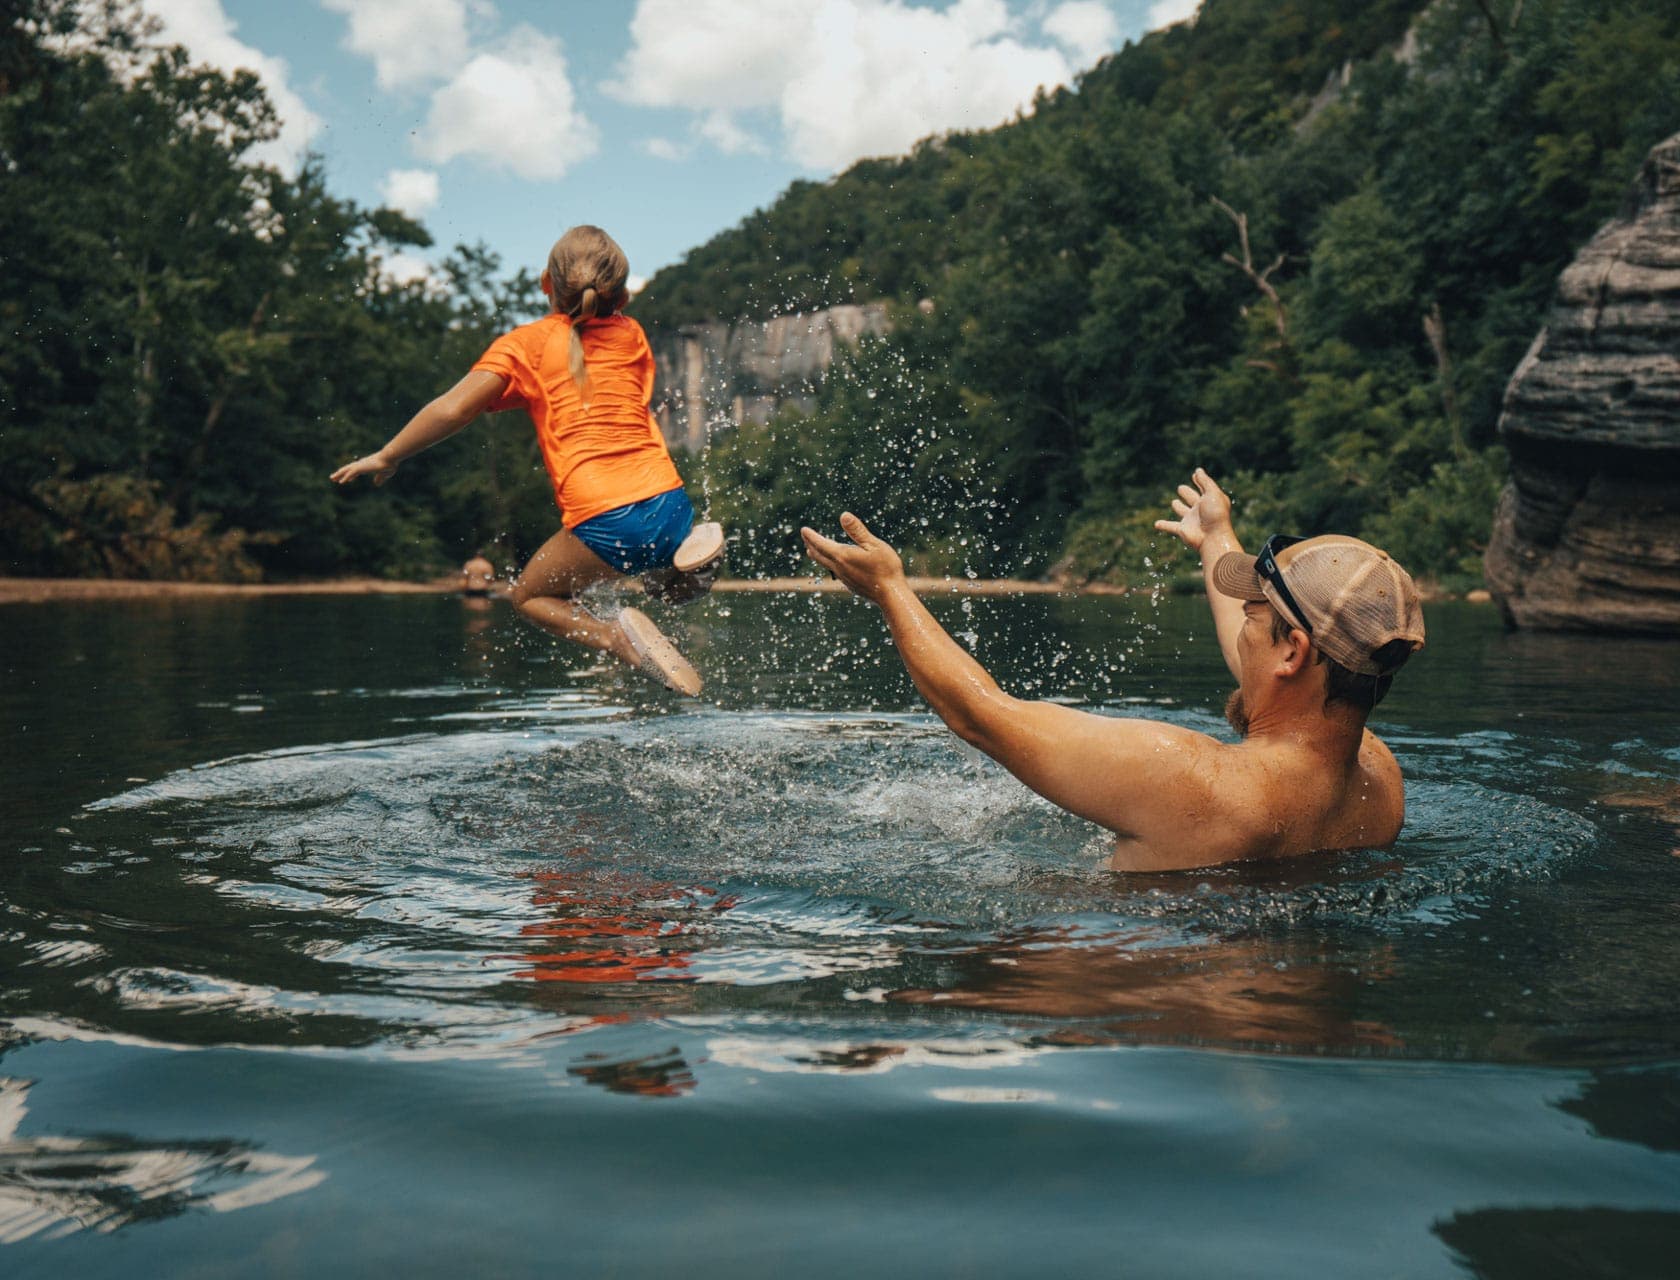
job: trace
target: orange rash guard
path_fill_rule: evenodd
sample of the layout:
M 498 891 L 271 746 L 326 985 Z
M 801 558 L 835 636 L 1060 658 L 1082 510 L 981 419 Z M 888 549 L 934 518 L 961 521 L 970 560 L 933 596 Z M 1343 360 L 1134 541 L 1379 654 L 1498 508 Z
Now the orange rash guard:
M 622 313 L 586 322 L 579 332 L 588 368 L 590 403 L 585 408 L 569 370 L 570 318 L 555 312 L 499 337 L 471 368 L 507 378 L 508 386 L 489 411 L 525 408 L 532 419 L 565 528 L 570 529 L 605 512 L 682 487 L 683 483 L 649 408 L 654 382 L 655 363 L 642 326 Z

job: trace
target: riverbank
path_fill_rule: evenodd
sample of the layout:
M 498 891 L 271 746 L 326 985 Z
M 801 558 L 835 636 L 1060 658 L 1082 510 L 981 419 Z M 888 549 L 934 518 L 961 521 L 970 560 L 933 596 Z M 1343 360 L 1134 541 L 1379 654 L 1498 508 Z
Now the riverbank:
M 241 584 L 109 579 L 0 578 L 0 605 L 89 600 L 221 597 L 240 596 L 430 594 L 458 591 L 458 578 L 428 582 L 403 582 L 369 578 L 361 578 L 302 583 Z
M 0 605 L 92 600 L 225 597 L 304 596 L 309 595 L 458 594 L 459 579 L 451 576 L 425 582 L 397 581 L 373 578 L 338 579 L 314 582 L 240 584 L 101 579 L 0 578 Z M 909 581 L 918 594 L 1005 595 L 1124 595 L 1139 589 L 1097 583 L 1076 586 L 1040 581 L 1008 579 L 961 579 L 912 576 Z M 764 579 L 728 579 L 717 581 L 712 590 L 724 593 L 841 593 L 845 589 L 833 578 L 783 577 Z M 1469 592 L 1464 598 L 1474 603 L 1486 603 L 1490 596 L 1481 590 Z M 1426 593 L 1425 600 L 1451 598 L 1442 594 Z
M 459 592 L 459 578 L 452 576 L 424 582 L 410 582 L 363 578 L 294 583 L 236 584 L 103 579 L 0 578 L 0 605 L 92 600 L 323 595 L 450 594 Z M 1126 594 L 1126 589 L 1105 584 L 1072 587 L 1047 582 L 1005 579 L 959 579 L 911 577 L 911 584 L 918 593 L 984 595 L 1055 594 L 1086 595 Z M 721 580 L 714 585 L 714 592 L 735 593 L 840 592 L 845 589 L 832 578 L 789 577 L 765 579 Z

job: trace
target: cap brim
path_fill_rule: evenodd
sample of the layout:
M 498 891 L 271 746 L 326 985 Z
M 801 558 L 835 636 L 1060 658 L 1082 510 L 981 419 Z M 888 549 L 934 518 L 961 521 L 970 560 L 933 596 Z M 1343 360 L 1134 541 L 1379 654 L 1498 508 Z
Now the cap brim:
M 1228 552 L 1217 561 L 1213 567 L 1211 578 L 1214 588 L 1222 594 L 1245 601 L 1263 601 L 1267 599 L 1256 569 L 1256 557 L 1239 552 Z

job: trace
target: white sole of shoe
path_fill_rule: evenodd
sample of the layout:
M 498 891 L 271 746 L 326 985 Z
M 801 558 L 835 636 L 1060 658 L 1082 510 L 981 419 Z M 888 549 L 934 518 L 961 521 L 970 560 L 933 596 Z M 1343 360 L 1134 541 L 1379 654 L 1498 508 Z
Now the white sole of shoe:
M 637 609 L 625 607 L 619 615 L 618 624 L 637 656 L 641 669 L 671 690 L 691 697 L 698 695 L 702 687 L 701 677 L 675 646 L 646 615 Z
M 719 522 L 705 522 L 695 526 L 674 554 L 672 564 L 679 572 L 690 573 L 703 568 L 722 558 L 725 543 L 723 528 Z

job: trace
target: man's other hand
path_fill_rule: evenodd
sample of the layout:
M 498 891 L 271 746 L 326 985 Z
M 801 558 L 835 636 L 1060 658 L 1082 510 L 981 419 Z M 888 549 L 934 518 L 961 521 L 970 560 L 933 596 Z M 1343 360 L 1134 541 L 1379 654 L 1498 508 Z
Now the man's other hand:
M 1154 525 L 1156 530 L 1176 535 L 1190 548 L 1200 550 L 1208 535 L 1231 534 L 1231 508 L 1229 498 L 1203 469 L 1197 468 L 1193 474 L 1194 486 L 1183 484 L 1178 487 L 1178 495 L 1170 504 L 1178 519 L 1158 519 Z
M 905 580 L 902 559 L 892 547 L 872 534 L 857 516 L 847 511 L 840 516 L 841 528 L 851 540 L 850 545 L 827 538 L 808 527 L 800 529 L 809 557 L 832 573 L 854 593 L 879 604 L 893 586 Z

